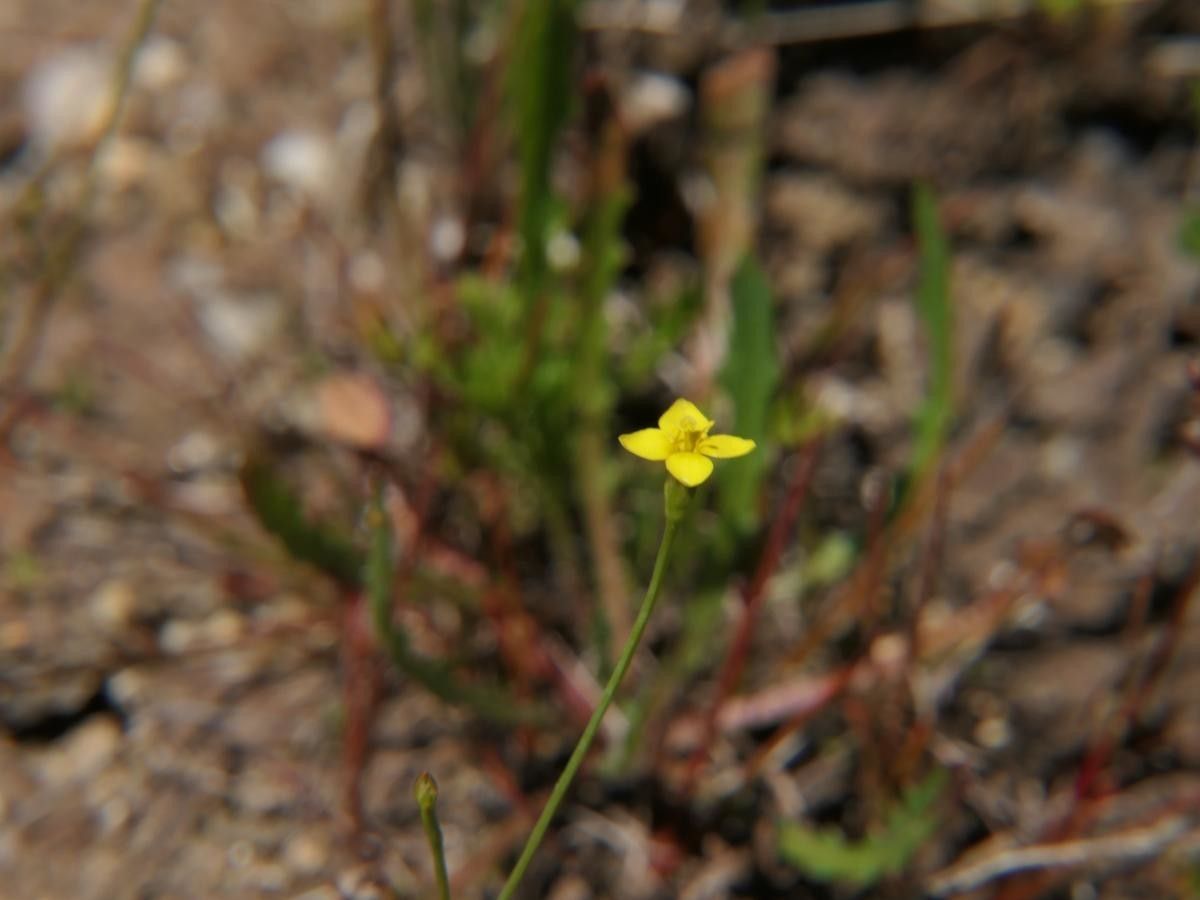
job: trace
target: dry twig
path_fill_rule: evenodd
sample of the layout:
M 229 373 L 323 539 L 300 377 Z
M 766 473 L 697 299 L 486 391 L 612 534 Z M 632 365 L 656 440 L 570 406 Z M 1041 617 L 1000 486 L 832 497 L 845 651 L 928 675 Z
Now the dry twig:
M 147 38 L 162 0 L 141 0 L 137 15 L 116 60 L 111 81 L 112 102 L 99 138 L 92 149 L 79 200 L 74 213 L 47 252 L 41 279 L 20 320 L 0 367 L 0 395 L 8 399 L 8 410 L 0 419 L 0 444 L 24 411 L 25 405 L 19 401 L 29 372 L 39 353 L 50 314 L 73 274 L 97 191 L 99 162 L 115 137 L 131 86 L 137 53 Z
M 1065 869 L 1088 865 L 1109 868 L 1141 862 L 1158 856 L 1185 837 L 1192 839 L 1200 838 L 1200 829 L 1195 828 L 1190 816 L 1174 815 L 1152 825 L 1100 837 L 1002 850 L 981 860 L 951 867 L 931 876 L 926 888 L 932 896 L 947 897 L 978 889 L 997 880 L 1028 872 Z

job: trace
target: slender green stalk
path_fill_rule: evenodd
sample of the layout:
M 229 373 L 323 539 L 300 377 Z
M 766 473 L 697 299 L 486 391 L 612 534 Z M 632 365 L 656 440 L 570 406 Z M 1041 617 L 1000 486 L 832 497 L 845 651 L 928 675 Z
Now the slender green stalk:
M 613 671 L 605 687 L 600 701 L 585 728 L 570 758 L 559 777 L 541 814 L 529 836 L 521 854 L 497 900 L 511 900 L 554 817 L 588 752 L 604 717 L 630 665 L 656 604 L 685 501 L 686 490 L 668 478 L 667 493 L 667 515 L 662 538 L 650 582 L 629 636 Z
M 423 773 L 416 781 L 414 791 L 419 807 L 423 826 L 433 857 L 439 900 L 449 900 L 450 896 L 449 883 L 441 830 L 437 815 L 436 806 L 438 791 L 436 783 L 429 773 Z
M 605 670 L 612 664 L 613 636 L 625 633 L 630 629 L 632 606 L 611 504 L 610 478 L 605 477 L 609 426 L 613 397 L 604 376 L 608 338 L 605 304 L 625 261 L 622 227 L 632 194 L 626 187 L 627 138 L 613 111 L 598 125 L 597 144 L 590 161 L 589 213 L 584 232 L 584 259 L 588 261 L 579 286 L 579 331 L 573 393 L 579 414 L 579 427 L 574 456 L 575 473 L 597 588 L 600 656 Z

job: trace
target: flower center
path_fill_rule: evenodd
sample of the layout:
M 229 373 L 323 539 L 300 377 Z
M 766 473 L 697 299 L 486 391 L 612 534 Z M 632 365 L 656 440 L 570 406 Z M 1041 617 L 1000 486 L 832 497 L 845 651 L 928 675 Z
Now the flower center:
M 674 452 L 695 452 L 698 446 L 705 436 L 707 429 L 702 428 L 691 416 L 685 416 L 680 420 L 677 431 L 673 437 L 672 446 Z

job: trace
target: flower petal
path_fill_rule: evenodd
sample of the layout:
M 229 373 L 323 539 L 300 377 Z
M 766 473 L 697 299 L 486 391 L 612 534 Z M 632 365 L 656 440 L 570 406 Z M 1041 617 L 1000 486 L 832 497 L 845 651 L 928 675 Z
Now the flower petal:
M 724 459 L 740 457 L 749 453 L 757 447 L 755 441 L 731 435 L 713 435 L 704 439 L 697 448 L 700 453 L 710 457 Z
M 685 399 L 677 399 L 667 411 L 663 413 L 659 420 L 659 428 L 669 436 L 677 434 L 686 422 L 690 425 L 689 431 L 707 431 L 714 423 L 705 417 L 703 413 L 691 402 Z
M 632 433 L 620 435 L 619 442 L 628 451 L 641 458 L 653 461 L 663 461 L 669 457 L 671 450 L 671 444 L 666 434 L 657 428 L 647 428 Z
M 694 487 L 704 482 L 712 473 L 714 465 L 710 459 L 698 453 L 690 452 L 671 453 L 666 460 L 666 466 L 671 475 L 688 487 Z

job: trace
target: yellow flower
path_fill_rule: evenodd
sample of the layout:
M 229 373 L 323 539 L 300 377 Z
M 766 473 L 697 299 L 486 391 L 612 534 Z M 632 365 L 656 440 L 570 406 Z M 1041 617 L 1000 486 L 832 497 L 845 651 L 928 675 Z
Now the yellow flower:
M 727 435 L 708 435 L 714 424 L 692 402 L 678 398 L 659 419 L 658 428 L 649 428 L 618 436 L 624 448 L 635 455 L 651 461 L 664 461 L 667 469 L 673 477 L 688 487 L 695 487 L 709 478 L 714 468 L 711 458 L 735 458 L 748 454 L 757 446 L 753 440 Z

